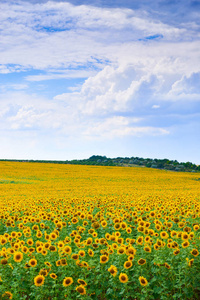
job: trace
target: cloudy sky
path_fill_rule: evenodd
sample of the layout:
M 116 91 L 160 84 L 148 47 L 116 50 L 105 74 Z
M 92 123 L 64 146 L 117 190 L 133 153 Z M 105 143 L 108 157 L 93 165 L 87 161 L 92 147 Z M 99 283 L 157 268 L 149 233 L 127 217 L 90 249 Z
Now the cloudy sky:
M 200 1 L 181 0 L 79 0 L 59 1 L 31 0 L 21 1 L 1 0 L 0 5 L 0 158 L 31 159 L 47 159 L 64 160 L 78 158 L 87 158 L 94 154 L 105 155 L 109 157 L 132 156 L 176 159 L 181 162 L 190 161 L 200 165 Z

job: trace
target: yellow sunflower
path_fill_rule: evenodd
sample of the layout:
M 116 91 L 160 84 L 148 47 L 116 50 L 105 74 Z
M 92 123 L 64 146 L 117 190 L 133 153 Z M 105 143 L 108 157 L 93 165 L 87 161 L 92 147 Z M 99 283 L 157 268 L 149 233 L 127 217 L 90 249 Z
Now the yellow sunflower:
M 142 276 L 140 276 L 139 279 L 140 283 L 142 286 L 146 286 L 148 283 L 147 279 Z
M 29 260 L 29 264 L 31 267 L 35 267 L 37 264 L 37 260 L 35 259 L 31 259 Z
M 2 295 L 2 298 L 6 297 L 4 298 L 8 299 L 12 299 L 13 298 L 13 294 L 11 292 L 7 291 Z
M 63 281 L 63 286 L 65 287 L 70 286 L 73 282 L 73 278 L 71 277 L 65 277 Z
M 127 274 L 123 273 L 120 273 L 119 278 L 120 282 L 125 283 L 128 281 L 128 277 Z
M 35 286 L 42 286 L 44 284 L 45 278 L 43 275 L 38 275 L 34 278 L 34 282 Z
M 23 253 L 19 252 L 15 252 L 14 255 L 14 261 L 17 262 L 21 262 L 23 259 Z
M 81 295 L 85 295 L 86 294 L 86 290 L 84 286 L 82 285 L 78 285 L 80 286 L 76 287 L 76 291 L 80 293 Z

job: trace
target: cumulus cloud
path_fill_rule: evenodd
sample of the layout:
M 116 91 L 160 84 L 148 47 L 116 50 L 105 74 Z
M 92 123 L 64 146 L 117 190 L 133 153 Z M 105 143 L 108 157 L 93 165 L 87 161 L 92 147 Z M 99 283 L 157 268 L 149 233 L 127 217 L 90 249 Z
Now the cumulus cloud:
M 200 72 L 196 73 L 193 73 L 189 76 L 182 76 L 182 78 L 181 79 L 176 81 L 172 86 L 167 96 L 170 97 L 177 99 L 175 98 L 182 98 L 195 99 L 199 101 L 200 101 Z

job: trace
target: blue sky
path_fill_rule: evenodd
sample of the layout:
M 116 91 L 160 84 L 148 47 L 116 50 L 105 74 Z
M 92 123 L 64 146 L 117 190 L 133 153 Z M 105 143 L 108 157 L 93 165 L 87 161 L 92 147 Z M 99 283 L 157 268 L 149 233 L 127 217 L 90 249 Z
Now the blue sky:
M 23 1 L 1 1 L 0 28 L 0 158 L 17 159 L 43 159 L 62 160 L 86 158 L 94 154 L 105 155 L 109 157 L 132 156 L 175 159 L 181 162 L 190 161 L 200 165 L 200 7 L 200 1 L 165 1 L 101 0 L 39 1 L 35 0 Z

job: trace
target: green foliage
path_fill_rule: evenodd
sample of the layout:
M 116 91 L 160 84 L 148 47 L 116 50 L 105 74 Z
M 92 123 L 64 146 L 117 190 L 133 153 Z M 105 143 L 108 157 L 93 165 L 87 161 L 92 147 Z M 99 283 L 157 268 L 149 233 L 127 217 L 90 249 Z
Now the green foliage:
M 68 161 L 68 160 L 64 161 L 46 160 L 18 160 L 0 159 L 0 161 L 12 161 L 21 162 L 44 163 L 63 164 L 84 165 L 107 166 L 124 166 L 128 167 L 141 166 L 149 168 L 161 169 L 179 172 L 200 172 L 200 166 L 189 162 L 184 163 L 184 162 L 179 163 L 177 160 L 161 159 L 155 159 L 145 158 L 147 159 L 136 157 L 126 157 L 108 158 L 105 156 L 98 155 L 94 155 L 90 157 L 91 158 L 78 160 L 76 159 Z

